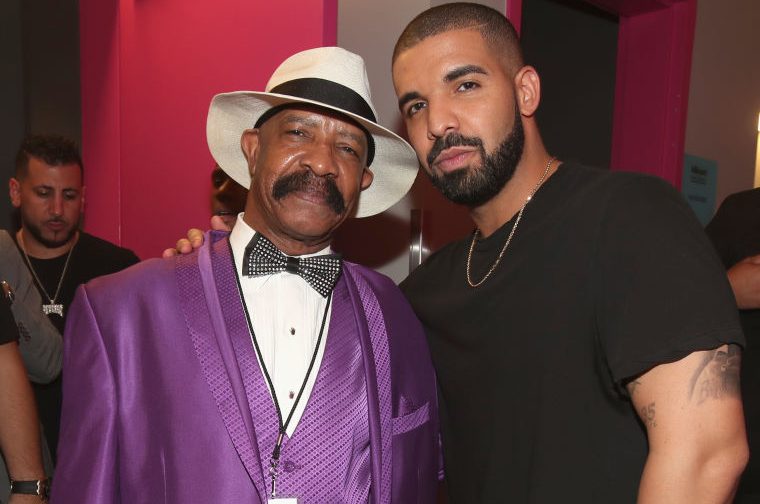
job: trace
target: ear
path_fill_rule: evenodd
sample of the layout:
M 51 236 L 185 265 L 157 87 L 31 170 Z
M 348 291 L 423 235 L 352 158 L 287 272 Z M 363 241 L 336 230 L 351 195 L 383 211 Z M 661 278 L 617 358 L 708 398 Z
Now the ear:
M 364 168 L 361 179 L 361 183 L 360 187 L 362 191 L 366 189 L 370 186 L 372 182 L 374 177 L 373 172 L 368 168 Z
M 258 155 L 260 142 L 259 143 L 260 129 L 249 129 L 244 131 L 241 137 L 241 148 L 248 162 L 249 173 L 252 177 L 256 160 Z
M 9 193 L 11 202 L 14 208 L 19 208 L 21 205 L 21 195 L 20 182 L 14 177 L 9 180 Z
M 540 79 L 537 72 L 534 67 L 526 65 L 519 70 L 514 79 L 517 101 L 521 114 L 529 117 L 535 114 L 540 102 Z

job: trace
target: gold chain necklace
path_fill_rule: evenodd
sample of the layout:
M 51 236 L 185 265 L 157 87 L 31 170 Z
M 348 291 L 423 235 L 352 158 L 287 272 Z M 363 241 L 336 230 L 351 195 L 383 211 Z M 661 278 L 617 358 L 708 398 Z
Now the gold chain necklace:
M 468 284 L 474 288 L 479 286 L 485 282 L 494 271 L 502 259 L 515 233 L 527 204 L 529 203 L 546 178 L 552 165 L 557 158 L 551 157 L 548 162 L 544 171 L 541 177 L 521 207 L 518 213 L 515 221 L 504 245 L 495 261 L 487 272 L 480 281 L 474 283 L 471 277 L 471 260 L 475 244 L 480 233 L 478 229 L 475 230 L 468 253 L 466 267 L 466 275 Z
M 37 284 L 48 300 L 50 304 L 42 304 L 42 310 L 45 315 L 53 313 L 63 317 L 63 304 L 60 303 L 56 303 L 69 263 L 76 241 L 72 245 L 69 250 L 55 293 L 53 297 L 49 295 L 39 278 L 34 268 L 26 251 L 26 248 L 23 241 L 23 234 L 19 233 L 19 242 L 27 264 Z

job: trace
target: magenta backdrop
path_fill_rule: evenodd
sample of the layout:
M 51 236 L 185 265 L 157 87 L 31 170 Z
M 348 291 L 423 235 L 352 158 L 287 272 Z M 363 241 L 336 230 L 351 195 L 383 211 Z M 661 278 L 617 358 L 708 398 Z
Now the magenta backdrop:
M 635 12 L 634 7 L 643 5 L 632 0 L 624 2 L 627 6 L 631 11 L 630 15 L 621 15 L 619 31 L 615 103 L 613 127 L 613 144 L 611 164 L 614 169 L 646 172 L 665 179 L 677 188 L 681 186 L 692 54 L 696 20 L 697 0 L 656 0 L 657 8 Z
M 263 88 L 269 75 L 284 58 L 304 48 L 336 44 L 337 0 L 284 1 L 222 0 L 211 2 L 180 0 L 80 0 L 82 115 L 82 144 L 87 190 L 85 230 L 134 250 L 142 259 L 158 255 L 191 227 L 208 227 L 209 217 L 210 172 L 213 162 L 205 143 L 205 117 L 211 97 L 218 92 Z
M 209 177 L 212 161 L 205 142 L 205 119 L 209 100 L 215 93 L 243 89 L 262 89 L 275 66 L 288 55 L 305 48 L 336 44 L 338 0 L 295 0 L 274 2 L 259 0 L 218 0 L 212 3 L 195 0 L 80 0 L 82 135 L 87 189 L 85 230 L 135 250 L 141 258 L 154 257 L 192 227 L 207 228 L 209 217 Z M 621 16 L 612 159 L 613 168 L 652 172 L 679 186 L 681 171 L 696 0 L 587 0 Z M 520 26 L 522 0 L 507 0 L 507 15 Z

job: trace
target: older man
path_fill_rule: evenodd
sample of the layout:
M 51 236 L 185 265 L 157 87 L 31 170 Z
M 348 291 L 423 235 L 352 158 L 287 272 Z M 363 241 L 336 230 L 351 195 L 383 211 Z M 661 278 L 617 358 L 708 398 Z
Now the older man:
M 419 166 L 409 144 L 376 123 L 362 58 L 338 48 L 320 48 L 293 55 L 276 70 L 264 92 L 241 92 L 217 95 L 211 103 L 207 128 L 209 147 L 219 165 L 234 179 L 250 189 L 244 214 L 230 233 L 212 233 L 198 253 L 170 260 L 153 260 L 109 278 L 94 281 L 80 290 L 71 312 L 66 341 L 64 366 L 66 375 L 61 455 L 53 490 L 53 502 L 99 502 L 350 503 L 433 502 L 437 488 L 438 450 L 435 381 L 421 327 L 393 282 L 365 268 L 342 261 L 329 250 L 333 232 L 348 216 L 369 216 L 386 209 L 406 193 Z
M 406 129 L 425 171 L 446 197 L 469 208 L 476 233 L 435 253 L 404 282 L 403 289 L 426 329 L 440 385 L 442 434 L 447 482 L 452 502 L 579 503 L 729 503 L 748 455 L 739 387 L 740 346 L 744 341 L 729 287 L 720 265 L 698 222 L 677 192 L 661 180 L 636 174 L 613 172 L 557 161 L 543 145 L 535 115 L 542 95 L 538 71 L 524 63 L 516 32 L 502 14 L 481 5 L 456 3 L 431 8 L 412 21 L 400 36 L 393 57 L 393 79 Z

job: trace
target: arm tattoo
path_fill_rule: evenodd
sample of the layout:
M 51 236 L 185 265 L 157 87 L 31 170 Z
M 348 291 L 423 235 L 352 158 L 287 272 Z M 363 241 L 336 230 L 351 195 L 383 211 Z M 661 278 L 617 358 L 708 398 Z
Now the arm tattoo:
M 645 406 L 640 409 L 640 415 L 641 419 L 647 428 L 651 428 L 656 427 L 655 414 L 655 403 L 653 402 L 646 406 Z
M 717 349 L 706 352 L 703 360 L 695 372 L 690 382 L 689 399 L 695 399 L 699 405 L 709 399 L 719 399 L 727 397 L 740 397 L 740 373 L 741 351 L 737 345 L 727 345 Z

